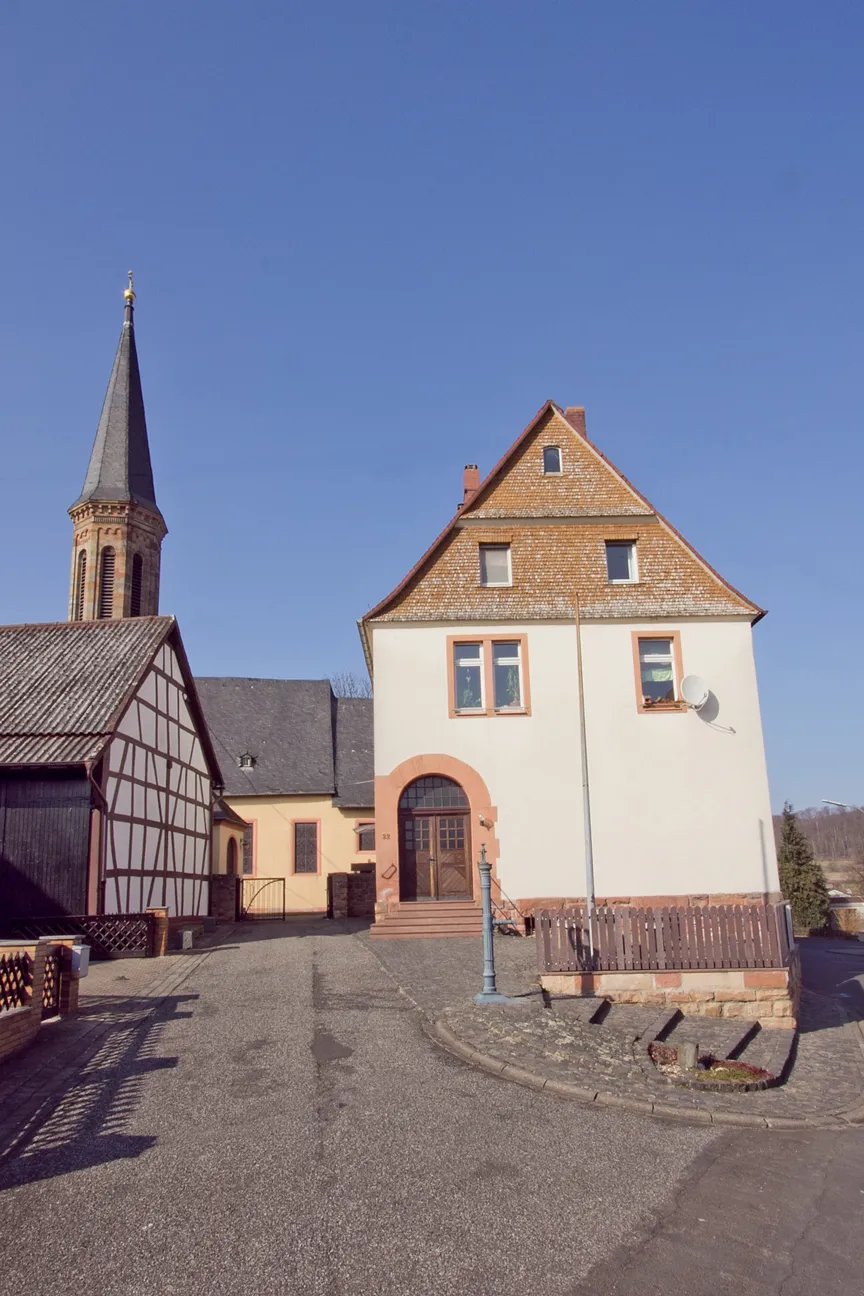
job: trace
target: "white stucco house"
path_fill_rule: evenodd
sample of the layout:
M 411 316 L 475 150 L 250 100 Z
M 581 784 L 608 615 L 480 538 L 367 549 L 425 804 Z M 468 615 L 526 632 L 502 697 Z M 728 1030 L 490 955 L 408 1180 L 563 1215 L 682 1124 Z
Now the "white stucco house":
M 465 468 L 464 501 L 451 522 L 394 591 L 362 618 L 360 629 L 374 686 L 375 805 L 377 833 L 376 934 L 443 934 L 479 928 L 477 860 L 482 844 L 494 866 L 493 899 L 526 917 L 536 908 L 584 900 L 589 846 L 597 902 L 676 905 L 776 900 L 779 890 L 751 633 L 763 610 L 727 583 L 587 439 L 584 410 L 546 403 L 482 483 L 475 466 Z M 710 694 L 698 711 L 683 701 L 680 682 L 692 674 L 702 678 Z M 583 731 L 589 792 L 583 794 Z M 580 713 L 580 660 L 584 718 Z

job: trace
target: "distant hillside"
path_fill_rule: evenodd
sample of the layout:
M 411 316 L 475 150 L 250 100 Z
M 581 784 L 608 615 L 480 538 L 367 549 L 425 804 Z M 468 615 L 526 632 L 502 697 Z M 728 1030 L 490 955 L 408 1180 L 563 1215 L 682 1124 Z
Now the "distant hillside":
M 864 894 L 864 809 L 849 810 L 827 807 L 812 807 L 796 812 L 798 822 L 811 843 L 817 860 L 821 863 L 827 884 L 831 888 L 857 896 Z M 779 847 L 782 816 L 774 816 L 775 838 Z
M 825 806 L 796 811 L 798 822 L 812 844 L 817 859 L 824 862 L 856 860 L 864 857 L 864 809 L 847 810 Z M 779 846 L 779 837 L 782 817 L 778 815 L 774 817 L 775 837 Z

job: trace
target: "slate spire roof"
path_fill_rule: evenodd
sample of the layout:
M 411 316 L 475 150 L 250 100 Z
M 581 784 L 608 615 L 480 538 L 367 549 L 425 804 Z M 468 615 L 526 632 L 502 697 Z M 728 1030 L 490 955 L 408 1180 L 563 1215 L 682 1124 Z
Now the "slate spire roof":
M 156 502 L 134 328 L 134 293 L 130 285 L 125 294 L 126 303 L 123 325 L 82 492 L 72 507 L 91 501 L 130 502 L 136 503 L 161 516 Z

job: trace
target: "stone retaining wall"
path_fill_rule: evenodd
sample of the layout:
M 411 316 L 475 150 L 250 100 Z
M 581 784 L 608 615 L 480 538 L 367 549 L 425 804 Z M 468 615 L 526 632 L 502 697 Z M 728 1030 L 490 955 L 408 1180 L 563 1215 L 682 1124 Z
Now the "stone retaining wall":
M 554 995 L 598 996 L 615 1002 L 674 1007 L 686 1015 L 758 1020 L 764 1028 L 796 1029 L 800 996 L 800 962 L 798 951 L 793 950 L 789 968 L 578 973 L 542 974 L 541 981 L 544 989 Z

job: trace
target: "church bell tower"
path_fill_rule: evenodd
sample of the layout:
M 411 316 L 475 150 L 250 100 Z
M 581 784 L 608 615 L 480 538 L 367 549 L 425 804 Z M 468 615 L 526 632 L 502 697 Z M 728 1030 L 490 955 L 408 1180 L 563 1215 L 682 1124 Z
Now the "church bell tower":
M 69 621 L 131 617 L 158 614 L 161 547 L 167 528 L 156 503 L 134 329 L 135 294 L 130 270 L 122 329 L 82 492 L 69 511 L 73 524 L 73 546 L 69 609 Z

